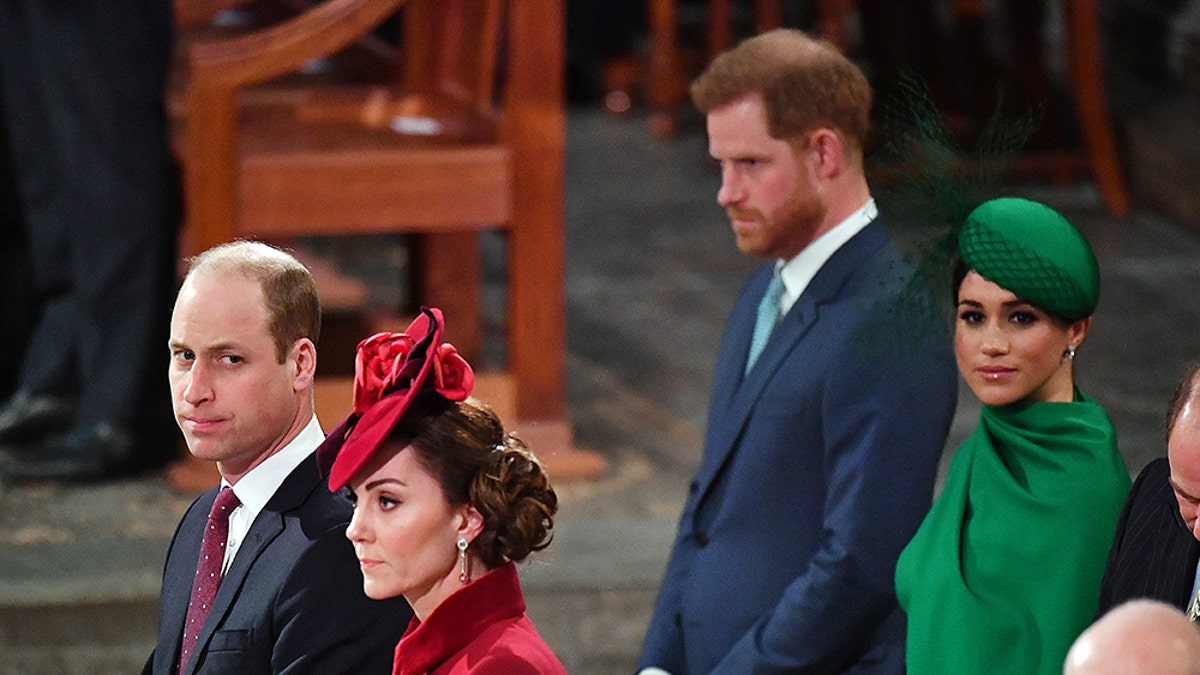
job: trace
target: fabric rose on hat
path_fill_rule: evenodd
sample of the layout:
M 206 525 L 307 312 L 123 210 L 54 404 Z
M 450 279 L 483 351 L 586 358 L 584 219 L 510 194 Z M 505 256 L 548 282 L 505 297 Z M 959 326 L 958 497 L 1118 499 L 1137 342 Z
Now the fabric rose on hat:
M 463 401 L 473 392 L 474 376 L 473 371 L 465 359 L 459 354 L 454 346 L 448 343 L 443 343 L 437 347 L 437 356 L 433 364 L 432 383 L 435 390 L 446 399 L 453 401 Z
M 421 369 L 424 355 L 412 352 L 427 349 L 429 343 L 419 344 L 406 333 L 379 333 L 366 339 L 359 344 L 357 351 L 354 390 L 354 411 L 361 415 L 385 396 L 396 391 L 409 388 Z M 474 376 L 470 366 L 451 343 L 441 343 L 434 351 L 428 385 L 449 401 L 464 401 L 473 390 Z
M 364 340 L 358 345 L 356 359 L 353 408 L 355 412 L 361 415 L 390 391 L 397 389 L 397 381 L 407 357 L 416 342 L 406 333 L 379 333 Z M 409 383 L 405 381 L 401 384 L 406 387 Z
M 464 401 L 473 391 L 474 375 L 470 366 L 451 344 L 441 342 L 444 326 L 440 309 L 425 307 L 404 333 L 380 333 L 363 340 L 357 347 L 352 413 L 329 434 L 318 450 L 318 464 L 323 474 L 328 474 L 328 486 L 335 491 L 344 486 L 378 449 L 396 423 L 419 395 L 430 390 L 450 401 Z

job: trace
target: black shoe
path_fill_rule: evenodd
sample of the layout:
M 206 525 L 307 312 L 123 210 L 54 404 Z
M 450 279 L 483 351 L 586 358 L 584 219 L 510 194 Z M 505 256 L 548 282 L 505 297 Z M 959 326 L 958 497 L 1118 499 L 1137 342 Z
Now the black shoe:
M 20 444 L 37 443 L 53 435 L 63 433 L 71 427 L 76 411 L 75 401 L 61 396 L 32 394 L 26 390 L 18 390 L 0 410 L 0 444 Z
M 0 472 L 6 478 L 17 481 L 91 481 L 115 477 L 130 470 L 135 449 L 134 436 L 128 432 L 103 423 L 85 429 L 54 437 L 41 444 L 9 449 L 0 460 Z

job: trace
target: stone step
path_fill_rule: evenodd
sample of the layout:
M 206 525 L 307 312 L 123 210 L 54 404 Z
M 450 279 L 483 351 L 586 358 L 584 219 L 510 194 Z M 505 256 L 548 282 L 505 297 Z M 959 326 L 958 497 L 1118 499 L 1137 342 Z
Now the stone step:
M 160 566 L 167 542 L 151 540 L 40 545 L 23 551 L 24 570 L 0 584 L 0 673 L 18 675 L 82 675 L 139 672 L 154 643 Z M 650 616 L 674 529 L 674 523 L 658 520 L 580 520 L 566 514 L 557 522 L 555 542 L 520 567 L 530 617 L 573 675 L 605 675 L 631 672 Z
M 675 523 L 662 520 L 632 520 L 616 519 L 576 521 L 568 515 L 556 521 L 556 535 L 552 545 L 520 567 L 528 614 L 543 637 L 573 675 L 625 675 L 633 671 L 653 606 L 674 535 Z
M 32 604 L 8 603 L 0 606 L 0 673 L 25 675 L 135 673 L 140 671 L 153 646 L 156 623 L 157 598 L 151 597 L 73 602 L 63 596 L 57 602 Z
M 9 675 L 127 675 L 140 672 L 152 645 L 137 644 L 133 645 L 80 645 L 65 647 L 25 647 L 17 649 L 0 651 L 0 672 Z
M 167 542 L 161 539 L 94 539 L 31 543 L 10 548 L 0 568 L 0 673 L 18 675 L 83 675 L 139 672 L 153 647 L 157 621 L 157 597 Z

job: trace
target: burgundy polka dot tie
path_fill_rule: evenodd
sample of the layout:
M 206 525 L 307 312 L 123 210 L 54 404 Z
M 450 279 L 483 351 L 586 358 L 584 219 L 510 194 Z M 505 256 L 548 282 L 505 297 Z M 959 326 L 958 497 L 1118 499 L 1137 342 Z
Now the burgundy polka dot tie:
M 184 627 L 178 671 L 184 672 L 214 599 L 221 579 L 228 529 L 229 514 L 241 504 L 231 488 L 222 488 L 214 502 L 208 518 L 201 546 L 196 575 Z

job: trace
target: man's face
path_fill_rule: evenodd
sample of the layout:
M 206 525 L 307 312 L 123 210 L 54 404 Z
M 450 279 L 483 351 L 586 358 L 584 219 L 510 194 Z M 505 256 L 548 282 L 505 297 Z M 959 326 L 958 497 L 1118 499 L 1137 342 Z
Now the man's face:
M 771 137 L 768 131 L 765 110 L 761 96 L 754 92 L 708 112 L 707 119 L 710 155 L 721 164 L 721 184 L 717 201 L 727 211 L 740 251 L 750 255 L 768 258 L 790 259 L 811 243 L 820 227 L 827 208 L 825 194 L 817 178 L 814 152 L 797 141 L 791 142 Z
M 1183 520 L 1196 538 L 1200 541 L 1200 411 L 1194 402 L 1189 402 L 1181 412 L 1175 424 L 1168 441 L 1168 456 L 1170 468 L 1170 480 Z
M 191 453 L 201 459 L 218 461 L 224 476 L 232 482 L 285 445 L 296 429 L 309 422 L 300 418 L 312 372 L 303 362 L 312 354 L 307 340 L 296 341 L 283 364 L 278 361 L 275 344 L 268 330 L 268 318 L 260 283 L 235 272 L 202 271 L 189 277 L 181 289 L 172 316 L 170 340 L 171 361 L 169 375 L 175 416 Z

